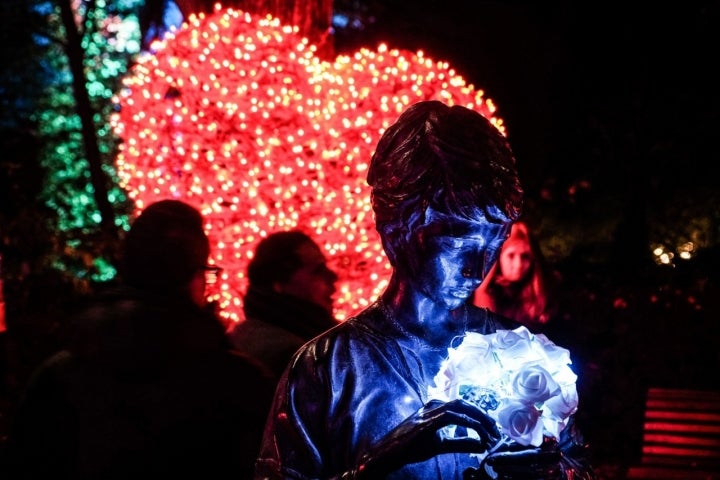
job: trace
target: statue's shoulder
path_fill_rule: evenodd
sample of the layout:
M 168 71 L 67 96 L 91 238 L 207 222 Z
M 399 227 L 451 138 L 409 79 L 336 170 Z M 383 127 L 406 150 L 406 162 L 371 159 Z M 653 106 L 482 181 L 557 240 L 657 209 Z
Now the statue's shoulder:
M 357 348 L 358 344 L 377 343 L 380 339 L 384 339 L 382 324 L 383 316 L 376 304 L 372 305 L 354 315 L 349 317 L 305 344 L 303 350 L 309 351 L 312 356 L 347 348 Z
M 509 318 L 491 311 L 486 308 L 468 305 L 468 330 L 484 334 L 492 333 L 498 330 L 510 330 L 519 327 L 521 324 Z

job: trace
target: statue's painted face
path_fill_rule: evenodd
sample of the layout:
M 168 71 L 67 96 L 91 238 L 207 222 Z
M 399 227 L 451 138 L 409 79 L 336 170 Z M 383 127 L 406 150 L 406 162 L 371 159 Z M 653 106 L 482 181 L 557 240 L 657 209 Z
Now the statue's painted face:
M 424 294 L 438 304 L 442 305 L 451 310 L 462 306 L 481 283 L 496 260 L 510 228 L 509 223 L 473 222 L 454 223 L 449 230 L 442 225 L 437 229 L 432 226 L 426 230 L 421 240 L 422 245 L 420 249 L 422 258 L 417 263 L 417 284 Z M 432 231 L 444 232 L 452 230 L 452 234 L 444 233 L 433 234 Z

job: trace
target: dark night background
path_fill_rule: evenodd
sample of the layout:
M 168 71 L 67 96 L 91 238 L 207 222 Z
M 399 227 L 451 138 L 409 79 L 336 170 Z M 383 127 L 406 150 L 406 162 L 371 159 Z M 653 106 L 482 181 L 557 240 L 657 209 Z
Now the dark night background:
M 720 239 L 720 186 L 718 179 L 719 86 L 720 1 L 659 3 L 639 2 L 556 2 L 453 0 L 336 1 L 336 12 L 348 13 L 356 25 L 335 31 L 335 48 L 339 54 L 384 41 L 392 48 L 421 49 L 433 59 L 446 61 L 496 104 L 515 152 L 526 193 L 526 214 L 551 264 L 562 280 L 563 317 L 555 327 L 554 339 L 572 350 L 580 376 L 581 410 L 578 417 L 600 465 L 626 466 L 638 462 L 644 394 L 648 386 L 660 386 L 720 390 L 716 377 L 719 365 L 718 246 Z M 692 260 L 676 260 L 675 267 L 655 264 L 649 245 L 654 242 L 675 246 L 697 224 L 708 226 L 696 241 L 702 246 Z M 52 344 L 53 328 L 24 329 L 22 341 L 6 349 L 13 360 L 37 358 Z M 4 384 L 3 396 L 13 398 L 18 378 Z M 604 475 L 610 479 L 621 475 L 610 468 Z M 45 325 L 33 311 L 33 324 Z M 36 348 L 34 352 L 17 353 L 19 348 Z
M 717 2 L 690 2 L 665 6 L 628 2 L 497 2 L 445 0 L 421 0 L 414 2 L 391 0 L 376 6 L 376 21 L 355 38 L 336 35 L 336 48 L 342 51 L 383 39 L 396 48 L 422 49 L 433 58 L 447 61 L 498 105 L 500 116 L 505 119 L 529 193 L 537 195 L 550 178 L 560 185 L 587 178 L 603 193 L 649 188 L 657 190 L 704 186 L 716 187 L 717 181 L 699 166 L 715 158 L 709 144 L 718 124 L 718 74 L 714 65 L 720 43 L 719 19 L 720 7 Z
M 336 48 L 342 52 L 383 40 L 393 48 L 421 49 L 430 57 L 446 61 L 496 103 L 517 158 L 527 195 L 526 216 L 538 235 L 544 252 L 562 279 L 563 320 L 556 324 L 553 339 L 570 347 L 581 374 L 581 423 L 600 464 L 618 466 L 602 468 L 603 478 L 622 477 L 622 466 L 639 462 L 644 393 L 651 386 L 717 390 L 718 346 L 718 251 L 720 207 L 716 141 L 720 125 L 717 60 L 720 43 L 720 1 L 651 4 L 647 2 L 569 2 L 397 1 L 371 3 L 368 10 L 375 20 L 362 31 L 336 34 Z M 650 241 L 671 242 L 698 217 L 710 225 L 703 248 L 692 261 L 676 261 L 674 267 L 655 264 L 650 254 Z

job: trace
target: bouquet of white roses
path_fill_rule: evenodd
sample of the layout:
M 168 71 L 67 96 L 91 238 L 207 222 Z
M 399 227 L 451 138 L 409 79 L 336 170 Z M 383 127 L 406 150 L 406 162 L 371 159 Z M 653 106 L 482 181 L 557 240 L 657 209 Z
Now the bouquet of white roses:
M 560 439 L 560 433 L 567 425 L 569 417 L 577 410 L 578 398 L 576 387 L 577 376 L 570 368 L 571 361 L 569 351 L 555 344 L 542 334 L 534 334 L 525 327 L 519 327 L 513 330 L 502 330 L 485 335 L 468 331 L 458 347 L 448 349 L 448 357 L 443 363 L 434 380 L 435 385 L 428 389 L 429 399 L 437 399 L 445 401 L 462 398 L 476 405 L 494 419 L 503 435 L 524 446 L 540 446 L 545 435 Z

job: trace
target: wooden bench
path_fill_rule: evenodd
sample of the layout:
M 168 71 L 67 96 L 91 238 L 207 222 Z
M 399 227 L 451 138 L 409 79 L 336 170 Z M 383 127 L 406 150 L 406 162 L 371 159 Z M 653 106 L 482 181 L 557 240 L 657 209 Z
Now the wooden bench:
M 629 467 L 626 479 L 681 480 L 720 480 L 720 392 L 680 389 L 650 388 L 647 393 L 644 422 L 641 459 L 639 465 Z

